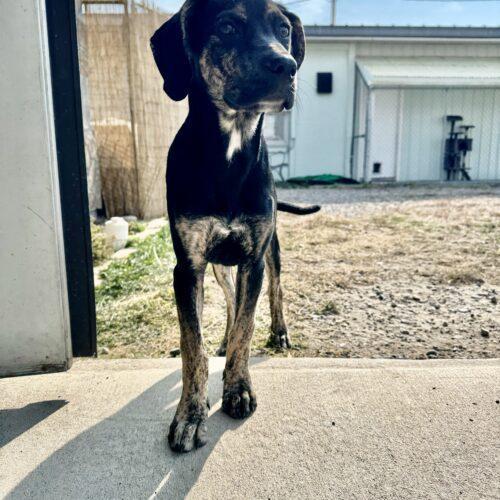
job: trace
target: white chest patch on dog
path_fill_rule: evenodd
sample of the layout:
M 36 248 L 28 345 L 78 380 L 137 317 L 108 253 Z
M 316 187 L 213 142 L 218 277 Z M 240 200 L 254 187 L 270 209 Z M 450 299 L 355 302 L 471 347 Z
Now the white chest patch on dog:
M 221 129 L 228 137 L 228 144 L 226 152 L 226 159 L 230 162 L 236 152 L 240 151 L 245 143 L 253 137 L 258 123 L 259 118 L 259 114 L 243 114 L 235 113 L 233 114 L 220 114 L 219 119 Z
M 229 134 L 229 142 L 228 147 L 226 153 L 226 158 L 229 162 L 234 154 L 242 148 L 242 135 L 241 131 L 234 126 Z

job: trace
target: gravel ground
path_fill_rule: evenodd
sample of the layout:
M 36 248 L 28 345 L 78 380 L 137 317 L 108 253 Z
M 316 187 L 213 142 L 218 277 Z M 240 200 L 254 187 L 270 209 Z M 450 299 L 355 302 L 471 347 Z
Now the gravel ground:
M 500 197 L 500 183 L 490 184 L 468 184 L 465 188 L 462 183 L 437 183 L 435 184 L 420 184 L 402 185 L 398 184 L 361 186 L 345 186 L 341 185 L 329 187 L 293 188 L 278 189 L 278 199 L 285 201 L 306 204 L 321 204 L 324 212 L 348 217 L 357 216 L 365 213 L 382 212 L 389 212 L 410 207 L 416 202 L 428 200 L 452 200 L 482 197 Z
M 301 345 L 300 355 L 420 358 L 500 357 L 498 302 L 500 230 L 500 186 L 477 185 L 467 188 L 444 185 L 358 188 L 354 187 L 329 188 L 279 189 L 279 198 L 285 201 L 322 204 L 324 210 L 318 215 L 300 218 L 283 214 L 279 216 L 284 265 L 283 278 L 291 334 Z

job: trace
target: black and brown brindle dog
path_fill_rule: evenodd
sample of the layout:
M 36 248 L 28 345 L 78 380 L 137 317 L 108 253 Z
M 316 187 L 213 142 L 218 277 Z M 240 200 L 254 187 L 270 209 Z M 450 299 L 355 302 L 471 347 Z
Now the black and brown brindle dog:
M 224 373 L 223 410 L 233 418 L 248 417 L 256 409 L 256 398 L 251 385 L 248 364 L 256 303 L 261 289 L 265 265 L 268 273 L 272 323 L 271 342 L 282 348 L 291 347 L 282 311 L 279 244 L 276 232 L 276 210 L 300 214 L 316 212 L 320 207 L 301 208 L 277 201 L 274 182 L 269 166 L 266 146 L 262 136 L 263 119 L 266 111 L 278 112 L 293 107 L 297 70 L 304 58 L 305 44 L 303 28 L 298 17 L 270 0 L 188 0 L 179 12 L 158 29 L 150 41 L 155 60 L 164 80 L 164 90 L 175 101 L 189 96 L 189 114 L 170 148 L 167 173 L 168 212 L 177 264 L 174 271 L 174 286 L 181 332 L 181 349 L 183 361 L 183 391 L 169 434 L 169 445 L 175 451 L 188 451 L 206 443 L 207 393 L 208 362 L 203 346 L 201 327 L 204 273 L 208 263 L 212 263 L 217 281 L 223 288 L 227 301 L 227 329 L 220 353 L 227 356 Z M 235 292 L 229 266 L 238 266 Z

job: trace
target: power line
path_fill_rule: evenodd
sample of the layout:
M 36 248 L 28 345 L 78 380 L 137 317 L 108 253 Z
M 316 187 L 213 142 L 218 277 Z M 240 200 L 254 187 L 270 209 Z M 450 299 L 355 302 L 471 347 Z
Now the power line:
M 289 2 L 284 2 L 283 5 L 286 6 L 302 3 L 308 2 L 312 0 L 293 0 Z

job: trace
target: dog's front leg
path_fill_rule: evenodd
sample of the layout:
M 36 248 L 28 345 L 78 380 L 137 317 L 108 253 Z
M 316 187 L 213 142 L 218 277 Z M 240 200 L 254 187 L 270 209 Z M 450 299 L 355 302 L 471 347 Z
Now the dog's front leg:
M 203 446 L 206 442 L 206 420 L 208 412 L 207 391 L 208 365 L 208 359 L 204 351 L 201 327 L 201 314 L 203 303 L 203 287 L 204 269 L 194 269 L 190 264 L 177 264 L 174 271 L 174 284 L 181 334 L 181 343 L 183 385 L 181 398 L 174 419 L 171 424 L 168 438 L 170 446 L 174 451 L 186 452 L 196 447 Z
M 252 388 L 248 366 L 250 347 L 254 326 L 254 318 L 257 301 L 262 285 L 264 266 L 263 260 L 259 259 L 239 266 L 237 278 L 236 295 L 236 318 L 228 340 L 226 359 L 226 364 L 224 372 L 224 386 L 222 407 L 223 411 L 234 418 L 244 418 L 250 415 L 255 409 L 257 405 L 255 395 Z

